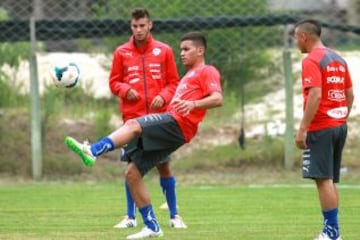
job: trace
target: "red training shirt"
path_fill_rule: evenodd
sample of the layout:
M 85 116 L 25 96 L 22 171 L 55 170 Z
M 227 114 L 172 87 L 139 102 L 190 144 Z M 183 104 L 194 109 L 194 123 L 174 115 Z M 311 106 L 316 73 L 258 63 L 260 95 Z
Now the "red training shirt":
M 205 116 L 207 111 L 206 109 L 193 109 L 190 113 L 186 115 L 182 115 L 178 114 L 174 108 L 175 101 L 179 99 L 184 100 L 188 100 L 192 101 L 201 99 L 209 95 L 213 92 L 222 92 L 221 85 L 220 74 L 216 68 L 212 66 L 208 65 L 204 65 L 189 70 L 181 80 L 178 86 L 173 99 L 170 104 L 168 108 L 168 112 L 176 119 L 181 129 L 184 136 L 186 142 L 190 142 L 190 141 L 195 135 L 198 129 L 198 126 Z
M 347 64 L 345 60 L 334 51 L 328 48 L 314 48 L 302 62 L 302 80 L 304 103 L 304 109 L 306 105 L 309 89 L 312 87 L 320 87 L 322 91 L 322 95 L 318 110 L 308 128 L 308 131 L 320 130 L 339 126 L 345 123 L 348 110 L 345 90 L 352 87 L 352 83 Z

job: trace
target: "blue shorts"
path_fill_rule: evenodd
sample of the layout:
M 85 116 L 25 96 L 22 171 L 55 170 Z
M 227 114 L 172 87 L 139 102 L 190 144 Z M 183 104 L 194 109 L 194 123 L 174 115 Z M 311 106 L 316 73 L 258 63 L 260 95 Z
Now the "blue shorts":
M 340 172 L 342 157 L 342 152 L 346 141 L 347 133 L 347 125 L 345 124 L 340 126 L 332 128 L 316 131 L 308 132 L 306 141 L 307 143 L 308 149 L 305 149 L 303 153 L 303 159 L 302 168 L 303 178 L 320 179 L 333 179 L 333 183 L 338 183 L 340 179 Z
M 128 145 L 124 147 L 124 152 L 121 160 L 132 162 L 136 165 L 142 176 L 144 176 L 147 172 L 160 163 L 162 163 L 170 160 L 169 155 L 185 143 L 185 139 L 177 122 L 170 114 L 162 113 L 164 114 L 149 114 L 136 119 L 142 127 L 142 132 L 141 136 L 132 140 Z

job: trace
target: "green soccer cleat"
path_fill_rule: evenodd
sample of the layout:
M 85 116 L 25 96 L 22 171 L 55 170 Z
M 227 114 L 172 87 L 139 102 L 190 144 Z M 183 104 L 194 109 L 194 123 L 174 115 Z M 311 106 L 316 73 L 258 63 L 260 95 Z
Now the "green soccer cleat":
M 80 156 L 84 165 L 89 167 L 94 165 L 96 161 L 96 158 L 91 152 L 89 143 L 86 141 L 82 144 L 73 138 L 68 136 L 68 137 L 65 138 L 65 142 L 69 149 L 71 150 Z

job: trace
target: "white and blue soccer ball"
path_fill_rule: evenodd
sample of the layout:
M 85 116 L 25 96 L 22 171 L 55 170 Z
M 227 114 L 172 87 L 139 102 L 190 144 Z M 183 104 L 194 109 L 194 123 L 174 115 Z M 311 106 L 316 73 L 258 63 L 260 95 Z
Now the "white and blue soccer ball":
M 72 88 L 76 87 L 79 84 L 80 80 L 80 69 L 78 65 L 74 62 L 62 62 L 54 65 L 51 70 L 51 75 L 55 85 L 59 87 Z

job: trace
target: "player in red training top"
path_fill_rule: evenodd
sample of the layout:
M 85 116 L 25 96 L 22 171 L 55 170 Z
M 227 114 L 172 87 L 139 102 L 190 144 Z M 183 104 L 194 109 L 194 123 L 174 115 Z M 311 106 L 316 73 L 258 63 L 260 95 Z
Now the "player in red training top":
M 146 114 L 165 112 L 174 94 L 179 81 L 179 77 L 173 52 L 170 46 L 153 38 L 151 33 L 152 23 L 149 11 L 143 8 L 136 8 L 132 10 L 130 23 L 132 32 L 130 40 L 117 48 L 114 53 L 112 67 L 109 80 L 110 89 L 115 96 L 119 97 L 120 101 L 120 111 L 122 114 L 123 123 L 132 118 L 140 117 Z M 166 199 L 170 215 L 170 226 L 176 228 L 188 228 L 178 213 L 176 193 L 176 179 L 173 175 L 170 168 L 170 156 L 164 156 L 164 160 L 156 166 L 160 176 L 160 184 Z M 113 227 L 123 229 L 137 226 L 136 215 L 136 207 L 130 192 L 127 182 L 125 181 L 125 190 L 127 206 L 127 212 L 120 222 Z M 136 139 L 123 148 L 121 160 L 127 162 L 131 161 L 129 155 L 136 145 Z
M 324 219 L 323 229 L 316 240 L 341 240 L 338 219 L 338 193 L 336 185 L 339 181 L 340 177 L 340 169 L 342 157 L 342 152 L 347 136 L 347 120 L 351 110 L 354 98 L 351 79 L 346 61 L 337 53 L 331 49 L 325 47 L 320 39 L 321 33 L 321 25 L 317 21 L 309 19 L 296 23 L 294 32 L 297 45 L 302 53 L 309 53 L 302 63 L 302 80 L 304 103 L 304 115 L 302 119 L 295 139 L 297 147 L 304 150 L 302 170 L 304 178 L 314 179 L 317 187 L 319 199 Z
M 207 45 L 205 36 L 199 32 L 192 32 L 183 36 L 180 42 L 181 54 L 181 59 L 184 65 L 189 69 L 180 82 L 177 88 L 173 99 L 170 104 L 166 113 L 156 114 L 150 114 L 134 119 L 127 120 L 124 125 L 106 137 L 90 145 L 85 142 L 82 144 L 70 137 L 66 137 L 65 141 L 68 147 L 80 156 L 84 164 L 88 166 L 94 165 L 97 157 L 107 152 L 123 146 L 134 139 L 137 139 L 137 149 L 130 154 L 132 160 L 129 164 L 125 175 L 133 198 L 142 216 L 145 227 L 139 232 L 128 236 L 127 239 L 138 239 L 154 237 L 161 237 L 163 233 L 157 221 L 151 204 L 150 197 L 142 177 L 151 169 L 157 165 L 162 159 L 192 139 L 198 130 L 198 126 L 205 116 L 207 109 L 221 106 L 223 101 L 221 85 L 219 72 L 212 66 L 205 64 L 205 54 Z

